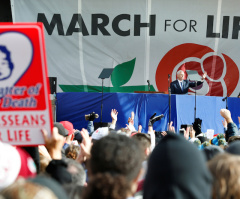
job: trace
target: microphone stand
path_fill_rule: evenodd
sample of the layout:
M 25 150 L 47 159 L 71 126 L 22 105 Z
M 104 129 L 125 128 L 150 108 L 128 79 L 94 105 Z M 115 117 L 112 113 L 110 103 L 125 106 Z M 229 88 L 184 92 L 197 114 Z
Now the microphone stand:
M 150 91 L 150 82 L 151 81 L 147 80 L 148 86 L 148 91 Z
M 229 96 L 228 95 L 222 99 L 222 101 L 226 101 L 226 108 L 228 111 L 228 102 L 227 101 Z
M 101 106 L 101 119 L 100 117 L 101 121 L 100 124 L 101 122 L 101 128 L 102 126 L 102 120 L 103 106 L 103 86 L 104 78 L 102 78 L 102 93 Z
M 103 126 L 102 118 L 103 110 L 103 86 L 104 80 L 105 78 L 109 78 L 111 75 L 114 69 L 112 68 L 104 68 L 98 78 L 101 79 L 102 79 L 102 92 L 101 107 L 101 120 L 100 124 L 102 128 Z
M 197 90 L 196 89 L 197 85 L 197 81 L 195 79 L 195 101 L 194 114 L 194 122 L 196 118 L 196 94 Z
M 170 81 L 170 77 L 171 77 L 168 73 L 168 88 L 169 102 L 169 125 L 171 121 L 171 94 Z

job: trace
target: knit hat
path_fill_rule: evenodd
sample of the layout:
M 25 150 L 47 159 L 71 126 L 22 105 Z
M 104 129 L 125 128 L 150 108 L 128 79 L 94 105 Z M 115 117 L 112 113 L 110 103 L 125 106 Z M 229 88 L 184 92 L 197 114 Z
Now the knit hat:
M 204 148 L 211 145 L 208 141 L 204 141 L 206 142 L 203 142 L 202 147 L 203 148 Z
M 217 137 L 217 139 L 220 139 L 225 138 L 224 134 L 218 134 Z
M 58 131 L 58 133 L 64 137 L 68 136 L 68 130 L 64 128 L 64 127 L 61 123 L 57 122 L 55 122 L 54 125 L 54 127 L 57 127 Z
M 225 146 L 227 145 L 227 143 L 225 139 L 226 138 L 222 138 L 218 140 L 218 146 L 222 145 Z
M 71 122 L 67 121 L 62 121 L 60 122 L 63 126 L 68 132 L 68 136 L 73 134 L 74 133 L 73 124 Z
M 227 145 L 226 140 L 224 136 L 224 134 L 219 134 L 211 140 L 210 143 L 217 146 L 224 145 L 224 146 Z
M 213 145 L 218 145 L 218 139 L 219 138 L 215 137 L 209 142 Z
M 30 155 L 27 152 L 20 148 L 16 148 L 8 144 L 0 142 L 0 190 L 1 190 L 10 185 L 20 176 L 24 178 L 33 177 L 36 175 L 36 167 L 34 162 Z
M 198 147 L 198 149 L 202 150 L 200 149 L 202 149 L 201 145 L 201 141 L 197 138 L 195 138 L 195 140 L 193 142 L 194 145 Z
M 178 198 L 191 199 L 202 198 L 211 199 L 211 188 L 212 180 L 211 175 L 207 168 L 203 154 L 192 144 L 186 141 L 184 137 L 172 133 L 168 133 L 156 146 L 153 151 L 149 159 L 148 170 L 145 178 L 143 199 L 164 198 Z

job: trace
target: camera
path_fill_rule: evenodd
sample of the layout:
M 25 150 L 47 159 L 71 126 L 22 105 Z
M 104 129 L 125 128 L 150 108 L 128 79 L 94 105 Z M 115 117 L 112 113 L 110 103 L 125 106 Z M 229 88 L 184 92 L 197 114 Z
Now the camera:
M 93 121 L 94 119 L 99 118 L 99 115 L 93 112 L 93 113 L 85 115 L 85 120 Z
M 184 129 L 180 129 L 179 132 L 180 135 L 184 135 Z

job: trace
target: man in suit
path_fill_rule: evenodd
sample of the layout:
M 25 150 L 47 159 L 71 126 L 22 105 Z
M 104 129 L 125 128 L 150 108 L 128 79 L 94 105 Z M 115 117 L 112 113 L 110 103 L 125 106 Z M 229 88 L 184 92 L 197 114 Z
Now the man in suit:
M 176 80 L 172 82 L 171 82 L 170 86 L 171 90 L 171 94 L 187 94 L 188 92 L 189 87 L 194 87 L 196 86 L 195 82 L 191 82 L 188 80 L 184 80 L 184 75 L 185 77 L 184 71 L 180 70 L 177 73 L 177 80 Z M 197 86 L 201 85 L 203 82 L 206 76 L 206 73 L 204 73 L 202 77 L 202 81 L 197 81 Z

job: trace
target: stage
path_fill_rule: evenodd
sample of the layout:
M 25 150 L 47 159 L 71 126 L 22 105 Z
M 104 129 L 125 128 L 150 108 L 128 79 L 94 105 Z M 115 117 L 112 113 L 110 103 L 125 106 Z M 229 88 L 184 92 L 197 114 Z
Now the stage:
M 169 104 L 168 106 L 169 96 L 166 94 L 118 93 L 104 93 L 103 98 L 103 122 L 111 122 L 111 109 L 116 109 L 118 112 L 117 130 L 122 127 L 126 127 L 127 121 L 132 111 L 135 113 L 134 125 L 137 130 L 138 125 L 142 125 L 143 129 L 143 132 L 147 132 L 148 124 L 148 120 L 155 111 L 159 115 L 164 113 L 164 118 L 156 122 L 153 127 L 157 131 L 162 131 L 167 130 L 167 125 L 169 117 Z M 75 129 L 87 128 L 87 122 L 85 119 L 84 115 L 94 111 L 100 115 L 101 113 L 101 103 L 102 93 L 94 93 L 74 92 L 72 93 L 57 93 L 56 108 L 56 115 L 57 121 L 67 120 L 73 123 Z M 197 96 L 196 99 L 197 108 L 196 117 L 202 119 L 202 131 L 205 132 L 209 129 L 213 129 L 215 134 L 219 133 L 223 133 L 222 118 L 220 114 L 220 109 L 226 108 L 226 102 L 222 101 L 223 97 Z M 194 115 L 195 97 L 188 95 L 171 95 L 171 119 L 175 127 L 178 131 L 181 124 L 192 124 L 194 121 Z M 238 116 L 240 116 L 240 110 L 239 106 L 240 102 L 240 98 L 228 98 L 228 107 L 232 114 L 233 121 L 238 125 Z M 100 118 L 93 121 L 100 122 Z

